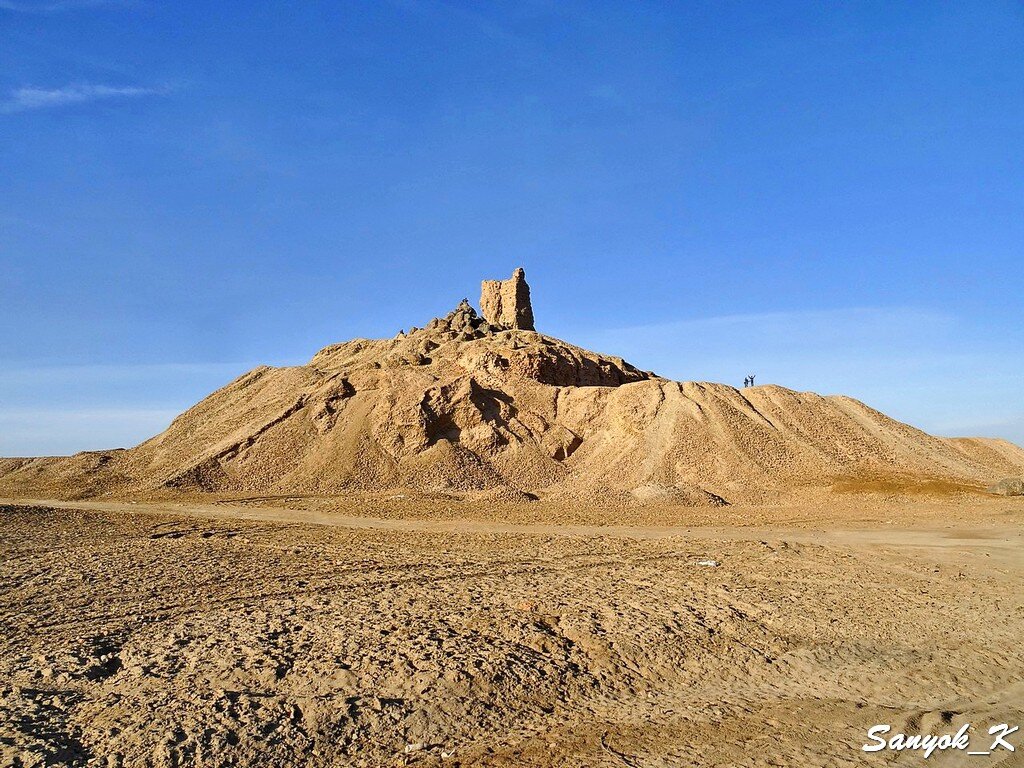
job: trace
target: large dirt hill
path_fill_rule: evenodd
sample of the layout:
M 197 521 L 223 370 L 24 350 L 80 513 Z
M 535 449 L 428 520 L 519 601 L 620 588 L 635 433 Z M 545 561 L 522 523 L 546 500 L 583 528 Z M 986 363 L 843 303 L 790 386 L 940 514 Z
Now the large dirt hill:
M 481 318 L 465 300 L 450 315 L 387 340 L 358 339 L 324 348 L 305 366 L 253 369 L 177 417 L 166 431 L 131 449 L 81 453 L 67 458 L 0 459 L 0 495 L 78 498 L 103 495 L 150 494 L 301 495 L 361 491 L 441 492 L 507 500 L 602 497 L 695 504 L 768 501 L 815 490 L 923 486 L 978 487 L 1024 470 L 1024 450 L 1003 440 L 935 438 L 847 397 L 801 393 L 773 385 L 739 389 L 720 384 L 670 381 L 633 367 L 621 359 L 590 352 L 531 330 L 503 327 Z

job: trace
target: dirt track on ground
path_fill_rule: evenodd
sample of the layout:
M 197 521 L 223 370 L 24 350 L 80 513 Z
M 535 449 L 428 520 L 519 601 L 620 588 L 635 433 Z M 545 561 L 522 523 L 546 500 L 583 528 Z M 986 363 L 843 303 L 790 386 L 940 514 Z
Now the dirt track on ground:
M 583 515 L 545 524 L 546 511 L 509 515 L 452 506 L 448 515 L 408 516 L 378 505 L 288 508 L 241 503 L 51 502 L 3 508 L 0 540 L 0 681 L 0 756 L 6 765 L 421 765 L 506 766 L 879 765 L 898 756 L 860 752 L 868 726 L 882 722 L 910 732 L 951 732 L 962 723 L 1024 722 L 1024 595 L 1024 503 L 1008 500 L 904 507 L 868 505 L 841 523 L 821 525 L 834 510 L 736 510 L 747 525 L 717 526 L 667 513 L 600 527 Z M 936 754 L 929 764 L 1010 765 L 999 753 L 986 758 Z M 905 753 L 895 763 L 918 763 L 921 757 Z

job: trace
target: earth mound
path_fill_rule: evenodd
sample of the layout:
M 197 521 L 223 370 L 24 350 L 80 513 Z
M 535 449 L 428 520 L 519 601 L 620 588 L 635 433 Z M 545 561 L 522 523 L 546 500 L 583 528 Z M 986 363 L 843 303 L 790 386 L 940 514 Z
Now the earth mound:
M 994 479 L 1024 472 L 1024 450 L 1005 441 L 936 438 L 846 397 L 801 393 L 771 385 L 740 389 L 720 384 L 668 381 L 618 358 L 591 352 L 535 331 L 525 275 L 518 269 L 511 280 L 483 284 L 490 314 L 484 319 L 465 299 L 448 315 L 389 339 L 357 339 L 323 348 L 304 366 L 277 368 L 262 366 L 248 372 L 177 417 L 164 432 L 131 449 L 79 453 L 70 457 L 0 460 L 0 494 L 15 497 L 84 497 L 137 494 L 310 495 L 349 492 L 443 492 L 483 499 L 612 498 L 631 503 L 664 503 L 712 506 L 738 502 L 759 502 L 825 489 L 850 478 L 954 481 L 957 486 L 982 489 Z

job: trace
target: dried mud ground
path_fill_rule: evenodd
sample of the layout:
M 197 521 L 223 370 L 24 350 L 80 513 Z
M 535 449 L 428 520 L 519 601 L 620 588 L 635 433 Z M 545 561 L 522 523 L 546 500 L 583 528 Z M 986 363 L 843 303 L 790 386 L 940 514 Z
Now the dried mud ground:
M 358 516 L 344 510 L 140 502 L 8 504 L 0 513 L 0 766 L 106 766 L 804 766 L 920 764 L 919 754 L 862 753 L 866 728 L 881 722 L 909 732 L 947 733 L 969 721 L 982 736 L 991 722 L 1024 723 L 1024 500 L 1010 499 L 902 504 L 847 501 L 845 509 L 728 510 L 728 525 L 708 526 L 707 513 L 666 512 L 665 520 L 635 518 L 613 527 L 543 521 L 543 510 L 509 522 L 455 507 L 432 521 L 394 513 Z M 1014 753 L 934 755 L 932 765 L 1016 765 L 1024 744 Z

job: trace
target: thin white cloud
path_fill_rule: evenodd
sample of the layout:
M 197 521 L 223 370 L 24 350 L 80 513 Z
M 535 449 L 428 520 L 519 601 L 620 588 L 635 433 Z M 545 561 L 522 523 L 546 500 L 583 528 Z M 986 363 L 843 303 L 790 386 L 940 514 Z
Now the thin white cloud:
M 0 0 L 0 11 L 5 11 L 18 13 L 39 14 L 55 13 L 82 9 L 106 7 L 125 7 L 135 4 L 130 0 L 48 0 L 41 2 L 10 0 Z
M 60 88 L 52 89 L 33 87 L 24 87 L 14 90 L 7 101 L 0 104 L 0 112 L 11 113 L 43 109 L 49 109 L 101 100 L 136 98 L 166 94 L 166 88 L 119 87 L 93 84 L 74 84 Z
M 911 307 L 876 308 L 856 307 L 828 310 L 788 311 L 720 316 L 593 331 L 582 336 L 594 348 L 642 360 L 646 357 L 670 370 L 680 363 L 687 365 L 721 359 L 754 358 L 749 364 L 758 364 L 758 358 L 778 355 L 820 358 L 822 353 L 848 355 L 855 352 L 867 356 L 883 355 L 899 344 L 901 359 L 914 350 L 942 345 L 943 340 L 955 335 L 956 319 L 950 315 Z
M 952 437 L 963 436 L 988 436 L 1001 437 L 1024 447 L 1024 411 L 1006 415 L 1003 419 L 996 421 L 990 421 L 983 418 L 974 420 L 957 419 L 948 421 L 940 421 L 934 424 L 933 430 L 935 434 Z M 982 415 L 992 417 L 989 413 Z
M 132 381 L 177 378 L 185 379 L 194 377 L 236 375 L 260 364 L 252 361 L 216 363 L 174 363 L 126 364 L 46 365 L 20 365 L 15 361 L 0 359 L 0 394 L 4 385 L 36 385 L 42 382 L 59 382 L 63 385 L 75 382 L 93 382 L 107 384 L 118 381 Z M 298 363 L 279 363 L 285 365 Z
M 39 366 L 28 366 L 0 358 L 0 456 L 64 455 L 81 450 L 97 450 L 135 445 L 164 430 L 175 416 L 256 365 L 251 362 L 217 363 L 181 363 Z
M 851 307 L 825 310 L 800 310 L 757 313 L 741 313 L 610 329 L 604 332 L 632 335 L 638 332 L 659 334 L 677 332 L 689 332 L 706 327 L 751 326 L 774 328 L 807 327 L 864 326 L 889 328 L 896 325 L 901 327 L 918 322 L 930 325 L 937 323 L 949 323 L 951 318 L 948 314 L 910 307 L 877 308 L 873 307 Z
M 896 418 L 937 434 L 962 434 L 1004 437 L 1024 445 L 1024 433 L 1019 386 L 1024 354 L 1008 332 L 1001 338 L 971 323 L 969 317 L 912 307 L 890 307 L 781 312 L 714 317 L 578 333 L 572 339 L 585 347 L 623 356 L 632 363 L 673 379 L 726 382 L 738 386 L 749 372 L 757 375 L 757 384 L 777 383 L 793 389 L 852 395 Z
M 149 408 L 117 408 L 53 409 L 6 410 L 0 413 L 0 457 L 69 455 L 82 450 L 104 450 L 119 447 L 131 447 L 164 430 L 178 413 L 179 409 Z

